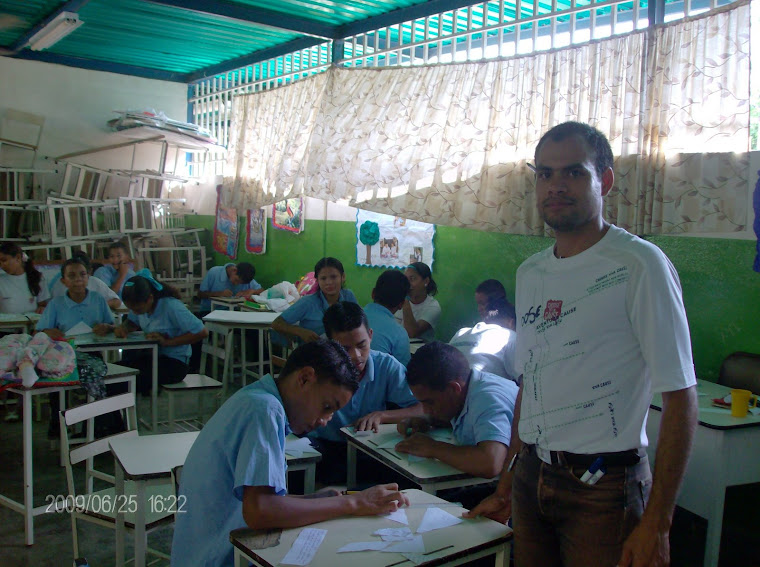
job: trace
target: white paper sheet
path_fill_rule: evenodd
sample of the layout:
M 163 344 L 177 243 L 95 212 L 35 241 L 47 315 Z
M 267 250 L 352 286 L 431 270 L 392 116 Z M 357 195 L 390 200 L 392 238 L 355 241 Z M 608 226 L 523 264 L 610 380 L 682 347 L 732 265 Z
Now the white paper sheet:
M 383 552 L 388 552 L 403 553 L 407 552 L 412 553 L 425 553 L 425 548 L 423 538 L 420 534 L 411 539 L 393 543 L 381 550 Z
M 85 334 L 94 332 L 90 326 L 83 322 L 79 322 L 68 330 L 65 334 L 67 336 L 72 336 Z
M 399 541 L 403 541 L 414 538 L 414 536 L 409 528 L 405 527 L 406 528 L 387 528 L 378 530 L 373 533 L 373 535 L 380 536 L 384 542 Z
M 353 542 L 343 546 L 337 550 L 338 553 L 366 551 L 379 551 L 390 545 L 390 543 L 383 541 L 374 541 L 370 542 Z
M 311 562 L 327 533 L 327 530 L 314 528 L 304 528 L 301 532 L 286 555 L 280 562 L 280 564 L 287 565 L 298 565 L 300 566 L 307 565 Z
M 420 524 L 417 529 L 417 533 L 423 533 L 452 526 L 461 523 L 463 520 L 437 507 L 429 507 L 426 511 Z
M 397 433 L 387 433 L 389 434 L 384 434 L 382 440 L 376 441 L 379 448 L 385 448 L 394 449 L 397 444 L 405 438 L 403 436 Z M 435 429 L 425 433 L 436 440 L 445 442 L 455 444 L 451 430 L 445 429 Z
M 390 514 L 383 516 L 387 519 L 406 525 L 408 525 L 408 520 L 406 512 L 403 508 L 401 508 Z
M 305 453 L 315 454 L 319 452 L 310 444 L 310 440 L 306 437 L 300 438 L 293 436 L 287 436 L 285 442 L 285 454 L 297 458 L 301 457 Z

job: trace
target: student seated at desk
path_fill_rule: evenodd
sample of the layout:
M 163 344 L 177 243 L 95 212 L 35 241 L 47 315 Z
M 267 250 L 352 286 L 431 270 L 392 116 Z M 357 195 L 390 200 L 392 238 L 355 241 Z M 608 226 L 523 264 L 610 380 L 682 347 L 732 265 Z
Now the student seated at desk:
M 317 467 L 318 478 L 327 484 L 345 483 L 347 445 L 339 430 L 343 426 L 353 425 L 359 431 L 377 431 L 378 425 L 385 423 L 397 423 L 404 418 L 423 415 L 422 407 L 413 396 L 405 380 L 406 368 L 392 356 L 370 349 L 373 332 L 361 307 L 355 303 L 341 302 L 330 307 L 324 314 L 324 326 L 328 337 L 337 342 L 346 349 L 359 375 L 359 388 L 349 402 L 335 414 L 330 422 L 310 433 L 313 445 L 324 455 Z M 390 402 L 401 408 L 389 410 L 386 405 Z
M 28 256 L 17 244 L 10 242 L 0 243 L 0 268 L 5 273 L 0 273 L 0 313 L 27 313 L 34 312 L 41 313 L 50 298 L 48 286 L 42 273 L 35 268 L 33 262 Z
M 461 328 L 449 342 L 464 354 L 472 368 L 500 376 L 517 382 L 517 374 L 514 369 L 514 363 L 516 336 L 514 331 L 515 317 L 515 308 L 505 297 L 498 297 L 490 301 L 485 308 L 485 319 L 471 328 Z
M 475 299 L 480 319 L 480 321 L 484 321 L 488 311 L 488 304 L 492 301 L 499 299 L 506 299 L 506 291 L 502 283 L 495 279 L 483 280 L 476 288 L 475 293 Z M 515 330 L 514 320 L 510 329 Z
M 372 293 L 373 303 L 368 304 L 364 309 L 372 334 L 371 348 L 376 351 L 387 353 L 393 356 L 404 365 L 408 364 L 411 356 L 410 351 L 410 341 L 407 332 L 397 323 L 393 315 L 402 307 L 410 289 L 410 282 L 400 270 L 386 270 L 378 278 Z
M 130 332 L 141 330 L 145 332 L 145 337 L 158 343 L 158 368 L 157 385 L 180 383 L 188 373 L 191 353 L 191 344 L 201 341 L 209 334 L 200 319 L 191 313 L 179 298 L 179 293 L 171 287 L 155 280 L 147 269 L 142 269 L 137 275 L 126 282 L 124 287 L 123 300 L 130 311 L 125 322 L 115 328 L 114 333 L 117 337 L 126 338 Z M 148 396 L 152 388 L 152 353 L 143 354 L 138 351 L 134 354 L 126 350 L 121 364 L 139 370 L 136 387 L 138 392 Z
M 87 289 L 104 297 L 109 307 L 113 309 L 119 308 L 122 304 L 121 298 L 100 279 L 92 276 L 92 270 L 90 260 L 87 254 L 82 251 L 76 251 L 72 253 L 72 259 L 76 258 L 81 259 L 87 270 L 88 274 Z M 50 293 L 53 298 L 64 296 L 67 292 L 67 287 L 62 280 L 62 274 L 57 274 L 51 281 L 49 285 Z
M 248 298 L 263 289 L 254 278 L 256 270 L 252 264 L 245 262 L 236 264 L 228 263 L 223 266 L 216 266 L 209 269 L 202 281 L 200 287 L 199 296 L 201 300 L 200 311 L 202 317 L 211 311 L 211 298 L 220 297 L 241 297 Z
M 453 346 L 437 341 L 420 348 L 412 357 L 407 369 L 407 381 L 415 397 L 423 406 L 426 416 L 405 419 L 398 424 L 398 431 L 407 437 L 396 445 L 397 451 L 422 457 L 435 458 L 471 475 L 484 478 L 495 478 L 502 469 L 511 438 L 511 425 L 518 388 L 514 382 L 470 368 L 465 356 Z M 424 433 L 430 429 L 433 421 L 451 424 L 456 445 L 436 440 Z
M 318 283 L 319 289 L 316 293 L 303 297 L 276 318 L 272 325 L 273 331 L 307 342 L 318 340 L 324 335 L 323 316 L 327 309 L 338 301 L 359 303 L 351 290 L 343 289 L 345 282 L 345 275 L 342 263 L 335 258 L 326 257 L 318 261 L 313 270 Z
M 98 268 L 94 273 L 94 277 L 98 278 L 104 282 L 116 293 L 121 297 L 124 285 L 135 273 L 131 266 L 133 262 L 130 256 L 127 246 L 121 242 L 114 242 L 108 246 L 108 259 L 110 263 Z
M 414 262 L 407 267 L 405 274 L 411 284 L 408 298 L 404 303 L 402 309 L 396 312 L 395 317 L 407 332 L 411 339 L 420 339 L 426 343 L 434 340 L 435 329 L 441 314 L 440 304 L 433 297 L 437 292 L 437 285 L 433 279 L 431 271 L 428 265 L 422 262 Z
M 377 486 L 355 494 L 341 495 L 334 490 L 301 497 L 287 495 L 285 437 L 290 432 L 303 435 L 327 423 L 336 411 L 348 403 L 358 386 L 355 368 L 345 350 L 335 342 L 321 340 L 302 345 L 292 353 L 276 380 L 268 375 L 238 391 L 222 406 L 203 428 L 189 453 L 182 471 L 179 493 L 186 503 L 182 513 L 177 515 L 172 545 L 171 564 L 179 566 L 202 565 L 210 567 L 233 565 L 233 549 L 229 539 L 229 531 L 246 526 L 256 529 L 293 528 L 348 515 L 363 516 L 389 513 L 410 502 L 393 484 Z

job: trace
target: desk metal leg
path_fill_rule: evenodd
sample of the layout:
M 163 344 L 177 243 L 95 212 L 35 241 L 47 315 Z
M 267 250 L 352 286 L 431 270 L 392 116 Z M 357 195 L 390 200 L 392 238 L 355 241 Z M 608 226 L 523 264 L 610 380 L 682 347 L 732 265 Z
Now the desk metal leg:
M 244 560 L 245 558 L 243 554 L 239 549 L 235 548 L 234 549 L 234 567 L 247 567 Z
M 116 543 L 116 567 L 123 567 L 124 563 L 125 537 L 125 523 L 124 512 L 129 503 L 125 501 L 124 473 L 119 463 L 115 459 L 115 492 L 117 496 L 116 502 L 116 527 L 115 531 Z
M 725 486 L 720 486 L 713 496 L 707 519 L 707 529 L 705 545 L 704 567 L 717 567 L 719 563 L 719 558 L 725 497 Z
M 134 563 L 135 567 L 145 567 L 146 563 L 147 542 L 146 529 L 146 507 L 147 503 L 145 497 L 146 495 L 145 482 L 135 482 L 137 504 L 137 508 L 135 516 L 135 523 L 134 534 L 135 540 L 134 544 L 135 556 Z
M 310 463 L 304 470 L 304 494 L 312 494 L 315 490 L 315 481 L 316 463 Z
M 258 373 L 258 379 L 262 378 L 264 374 L 264 351 L 265 329 L 257 329 L 258 339 L 257 341 L 258 345 L 258 359 L 257 363 Z
M 355 488 L 357 484 L 356 479 L 357 455 L 357 450 L 355 446 L 348 442 L 347 449 L 347 488 L 351 489 Z
M 511 544 L 507 544 L 501 547 L 500 547 L 495 556 L 495 567 L 509 567 L 509 551 L 511 548 Z
M 34 519 L 33 486 L 33 464 L 32 441 L 32 394 L 29 392 L 23 394 L 22 398 L 23 418 L 23 459 L 24 481 L 24 509 L 25 531 L 25 543 L 30 546 L 34 544 L 33 517 Z
M 158 416 L 158 405 L 157 401 L 158 387 L 158 345 L 153 345 L 152 350 L 152 373 L 151 408 L 151 429 L 153 433 L 157 432 Z

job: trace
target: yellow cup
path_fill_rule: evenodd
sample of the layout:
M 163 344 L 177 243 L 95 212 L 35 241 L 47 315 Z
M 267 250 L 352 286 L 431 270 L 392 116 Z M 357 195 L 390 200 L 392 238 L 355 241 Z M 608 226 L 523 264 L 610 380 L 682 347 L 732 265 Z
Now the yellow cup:
M 731 414 L 735 417 L 746 417 L 749 407 L 755 407 L 757 403 L 757 397 L 752 394 L 749 390 L 739 389 L 731 389 Z

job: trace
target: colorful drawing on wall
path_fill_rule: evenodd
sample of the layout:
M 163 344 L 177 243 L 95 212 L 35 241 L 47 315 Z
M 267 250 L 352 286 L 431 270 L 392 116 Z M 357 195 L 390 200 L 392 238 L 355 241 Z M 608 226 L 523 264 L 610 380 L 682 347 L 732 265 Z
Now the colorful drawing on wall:
M 357 265 L 388 267 L 404 267 L 415 261 L 423 261 L 432 268 L 434 250 L 433 239 L 435 232 L 435 225 L 420 222 L 358 209 L 356 226 L 357 248 Z
M 272 223 L 274 228 L 288 231 L 296 233 L 302 232 L 304 228 L 304 221 L 303 198 L 292 198 L 273 204 Z
M 237 254 L 238 236 L 238 219 L 236 209 L 225 208 L 221 204 L 221 195 L 222 187 L 220 184 L 217 188 L 217 198 L 214 231 L 213 244 L 214 250 L 235 260 Z
M 247 253 L 259 255 L 266 253 L 266 213 L 264 208 L 258 209 L 249 209 L 247 212 L 247 229 L 245 245 Z

